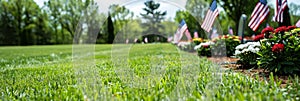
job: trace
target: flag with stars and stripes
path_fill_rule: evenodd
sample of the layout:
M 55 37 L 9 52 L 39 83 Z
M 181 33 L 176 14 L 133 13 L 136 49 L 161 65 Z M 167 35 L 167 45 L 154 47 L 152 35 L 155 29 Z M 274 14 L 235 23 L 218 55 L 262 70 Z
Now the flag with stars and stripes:
M 265 0 L 260 0 L 257 4 L 255 8 L 254 9 L 254 10 L 251 15 L 249 24 L 247 25 L 254 31 L 256 31 L 259 27 L 262 22 L 266 19 L 268 14 L 269 14 L 270 10 L 269 12 L 269 6 L 268 8 L 267 1 Z
M 210 32 L 212 28 L 212 26 L 216 17 L 218 16 L 219 12 L 217 8 L 217 4 L 216 0 L 213 0 L 212 4 L 211 5 L 209 10 L 208 10 L 203 23 L 202 22 L 201 28 L 203 28 L 206 32 Z
M 285 9 L 287 8 L 287 0 L 276 0 L 276 2 L 275 13 L 274 11 L 275 14 L 273 18 L 273 21 L 278 22 L 283 22 L 283 17 L 284 13 L 283 15 Z

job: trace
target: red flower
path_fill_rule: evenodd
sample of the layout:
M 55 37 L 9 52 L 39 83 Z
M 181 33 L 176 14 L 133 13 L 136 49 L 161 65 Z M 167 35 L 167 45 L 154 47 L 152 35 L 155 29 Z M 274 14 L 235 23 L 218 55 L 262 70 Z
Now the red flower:
M 286 26 L 280 26 L 282 27 L 278 27 L 275 31 L 275 33 L 283 32 L 287 31 L 287 30 Z
M 225 39 L 229 38 L 229 36 L 225 35 L 224 36 Z
M 256 36 L 255 37 L 253 40 L 254 41 L 258 41 L 262 39 L 264 39 L 264 34 L 260 34 Z
M 287 30 L 292 30 L 298 27 L 294 26 L 289 26 L 288 25 Z
M 284 44 L 278 43 L 279 44 L 275 44 L 272 48 L 272 51 L 277 53 L 278 52 L 282 52 L 284 49 Z
M 209 45 L 201 45 L 205 48 L 209 48 Z
M 270 27 L 267 27 L 263 29 L 262 31 L 263 35 L 265 33 L 271 32 L 274 32 L 274 28 Z

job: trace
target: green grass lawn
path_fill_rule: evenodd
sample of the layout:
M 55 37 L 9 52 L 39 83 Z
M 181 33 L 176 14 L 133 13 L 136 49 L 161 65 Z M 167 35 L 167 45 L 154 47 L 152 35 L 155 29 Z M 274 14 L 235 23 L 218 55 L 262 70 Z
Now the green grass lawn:
M 169 44 L 136 44 L 134 45 L 86 45 L 78 46 L 66 45 L 44 46 L 5 47 L 0 47 L 0 98 L 3 100 L 84 100 L 88 99 L 109 100 L 197 100 L 214 100 L 227 101 L 238 100 L 242 101 L 247 100 L 253 100 L 257 101 L 268 100 L 299 100 L 300 92 L 299 81 L 295 80 L 293 84 L 285 88 L 280 87 L 280 81 L 276 82 L 272 81 L 272 76 L 270 82 L 263 82 L 238 73 L 234 73 L 230 71 L 225 71 L 219 68 L 219 66 L 212 63 L 205 58 L 199 58 L 198 56 L 180 51 L 174 46 Z

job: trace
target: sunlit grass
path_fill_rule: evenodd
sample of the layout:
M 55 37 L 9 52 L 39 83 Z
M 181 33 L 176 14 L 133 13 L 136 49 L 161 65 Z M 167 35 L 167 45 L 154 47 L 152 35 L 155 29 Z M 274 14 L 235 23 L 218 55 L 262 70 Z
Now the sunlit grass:
M 111 100 L 176 100 L 180 99 L 185 100 L 218 100 L 223 101 L 230 100 L 286 100 L 288 99 L 295 100 L 299 99 L 299 81 L 294 80 L 294 84 L 284 89 L 280 87 L 280 82 L 264 82 L 240 74 L 222 70 L 216 65 L 204 58 L 200 58 L 194 55 L 180 51 L 174 46 L 167 44 L 134 44 L 130 45 L 101 45 L 91 46 L 94 53 L 94 57 L 88 58 L 93 60 L 87 60 L 83 57 L 83 62 L 74 61 L 72 51 L 72 45 L 44 46 L 8 47 L 0 47 L 1 56 L 0 87 L 0 98 L 3 100 L 12 100 L 16 99 L 31 100 L 84 100 L 86 99 Z M 84 63 L 96 63 L 88 65 Z

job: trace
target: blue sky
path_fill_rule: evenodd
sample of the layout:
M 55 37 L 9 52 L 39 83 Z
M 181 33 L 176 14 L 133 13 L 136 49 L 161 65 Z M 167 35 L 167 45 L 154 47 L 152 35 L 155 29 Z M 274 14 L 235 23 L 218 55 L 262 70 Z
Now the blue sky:
M 100 7 L 101 12 L 107 12 L 109 5 L 113 4 L 117 4 L 124 5 L 129 9 L 135 13 L 135 15 L 139 15 L 139 14 L 144 12 L 142 9 L 144 6 L 143 2 L 147 0 L 95 0 Z M 155 1 L 160 2 L 161 6 L 159 9 L 164 11 L 166 10 L 168 14 L 167 17 L 167 18 L 176 16 L 175 15 L 177 10 L 184 9 L 184 7 L 186 3 L 187 0 L 157 0 Z M 288 0 L 288 3 L 295 3 L 299 5 L 300 5 L 300 4 L 299 0 Z M 48 0 L 34 0 L 36 1 L 38 5 L 43 6 L 43 2 Z M 267 0 L 269 5 L 275 5 L 275 0 Z

